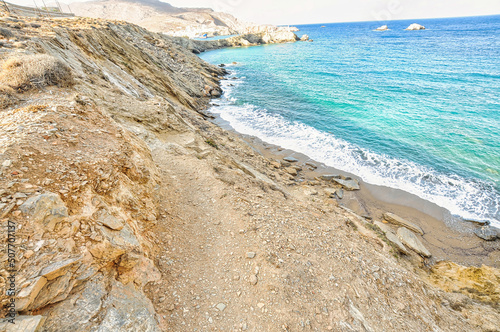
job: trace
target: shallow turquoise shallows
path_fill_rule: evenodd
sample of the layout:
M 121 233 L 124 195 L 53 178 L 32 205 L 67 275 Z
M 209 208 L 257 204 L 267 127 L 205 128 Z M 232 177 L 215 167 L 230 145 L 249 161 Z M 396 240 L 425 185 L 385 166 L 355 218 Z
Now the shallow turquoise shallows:
M 500 16 L 425 20 L 415 21 L 428 29 L 421 31 L 404 31 L 413 21 L 373 22 L 337 24 L 299 26 L 302 34 L 307 34 L 315 41 L 211 51 L 200 56 L 207 61 L 216 64 L 238 62 L 227 67 L 233 78 L 223 82 L 224 96 L 211 111 L 218 114 L 239 132 L 256 136 L 268 142 L 301 152 L 328 165 L 360 176 L 367 182 L 401 189 L 433 202 L 464 218 L 489 220 L 500 227 Z M 383 24 L 389 24 L 389 32 L 372 31 Z

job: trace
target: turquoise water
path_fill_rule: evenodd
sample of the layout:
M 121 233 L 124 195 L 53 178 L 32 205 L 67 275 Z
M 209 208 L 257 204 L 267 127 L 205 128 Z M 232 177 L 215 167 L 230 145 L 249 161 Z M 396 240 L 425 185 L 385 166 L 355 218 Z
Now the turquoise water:
M 469 219 L 488 220 L 500 226 L 500 16 L 487 17 L 417 20 L 428 29 L 421 31 L 404 31 L 413 21 L 372 22 L 317 25 L 299 26 L 301 32 L 309 35 L 315 41 L 211 51 L 201 55 L 204 60 L 216 64 L 237 61 L 238 65 L 227 65 L 231 78 L 223 82 L 224 96 L 211 111 L 218 114 L 239 132 L 256 136 L 268 142 L 301 152 L 330 166 L 358 175 L 367 182 L 405 190 L 446 208 L 455 215 Z M 377 32 L 372 30 L 383 24 L 388 24 L 391 31 Z

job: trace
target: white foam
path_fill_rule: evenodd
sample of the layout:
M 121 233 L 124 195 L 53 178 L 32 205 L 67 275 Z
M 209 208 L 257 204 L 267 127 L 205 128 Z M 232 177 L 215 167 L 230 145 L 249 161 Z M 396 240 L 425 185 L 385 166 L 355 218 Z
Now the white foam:
M 360 176 L 365 182 L 377 185 L 381 185 L 403 190 L 416 195 L 447 209 L 453 214 L 466 219 L 474 219 L 489 220 L 494 224 L 500 226 L 498 219 L 500 212 L 500 198 L 496 195 L 494 186 L 477 180 L 463 178 L 457 175 L 440 173 L 433 169 L 407 160 L 397 159 L 361 148 L 340 138 L 301 123 L 289 121 L 281 116 L 273 114 L 249 104 L 239 106 L 234 104 L 233 91 L 243 80 L 229 80 L 223 81 L 224 96 L 219 102 L 221 106 L 213 107 L 209 111 L 218 114 L 238 132 L 258 137 L 266 142 L 278 145 L 304 154 L 329 166 Z

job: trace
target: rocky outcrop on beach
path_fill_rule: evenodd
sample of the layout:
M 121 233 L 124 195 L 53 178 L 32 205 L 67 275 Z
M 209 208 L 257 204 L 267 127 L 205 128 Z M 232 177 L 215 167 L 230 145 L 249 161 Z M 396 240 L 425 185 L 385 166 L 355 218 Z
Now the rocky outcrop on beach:
M 419 24 L 415 23 L 412 24 L 405 29 L 406 30 L 425 30 L 425 27 Z
M 173 39 L 179 45 L 197 54 L 210 50 L 219 49 L 229 47 L 244 47 L 255 46 L 265 44 L 286 43 L 291 42 L 295 42 L 299 40 L 298 36 L 294 33 L 290 31 L 285 31 L 277 30 L 279 31 L 260 33 L 239 35 L 225 39 L 210 41 L 201 41 L 178 37 Z
M 204 62 L 174 39 L 131 24 L 84 18 L 51 20 L 9 17 L 0 20 L 0 31 L 10 36 L 0 41 L 0 87 L 10 95 L 0 111 L 0 222 L 12 241 L 9 253 L 7 241 L 2 240 L 0 279 L 2 315 L 18 323 L 1 322 L 0 329 L 38 331 L 183 331 L 190 330 L 259 331 L 296 330 L 381 331 L 398 330 L 482 331 L 496 328 L 500 315 L 493 304 L 498 285 L 497 269 L 483 269 L 484 277 L 471 280 L 472 270 L 452 265 L 427 273 L 423 267 L 431 261 L 415 253 L 398 254 L 372 221 L 340 205 L 336 199 L 320 194 L 326 188 L 334 189 L 336 197 L 348 190 L 338 180 L 353 180 L 343 176 L 298 181 L 298 176 L 315 164 L 266 158 L 236 135 L 209 122 L 205 111 L 211 98 L 221 94 L 219 83 L 227 71 Z

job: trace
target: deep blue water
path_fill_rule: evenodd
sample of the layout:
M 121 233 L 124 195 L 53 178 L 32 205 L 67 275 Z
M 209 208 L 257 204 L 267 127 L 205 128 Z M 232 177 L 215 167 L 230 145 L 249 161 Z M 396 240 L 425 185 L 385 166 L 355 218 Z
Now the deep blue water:
M 405 190 L 437 204 L 464 218 L 485 219 L 500 224 L 500 16 L 403 21 L 350 23 L 300 26 L 299 35 L 307 33 L 315 41 L 211 51 L 200 56 L 208 62 L 231 64 L 234 60 L 239 64 L 227 66 L 235 80 L 224 81 L 225 96 L 210 111 L 217 113 L 239 132 L 256 136 L 268 142 L 298 151 L 326 164 L 360 176 L 367 182 Z M 406 27 L 415 22 L 427 26 L 425 31 L 404 31 Z M 391 31 L 377 32 L 372 30 L 387 23 Z

